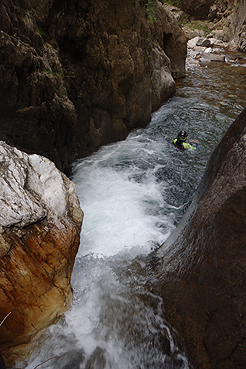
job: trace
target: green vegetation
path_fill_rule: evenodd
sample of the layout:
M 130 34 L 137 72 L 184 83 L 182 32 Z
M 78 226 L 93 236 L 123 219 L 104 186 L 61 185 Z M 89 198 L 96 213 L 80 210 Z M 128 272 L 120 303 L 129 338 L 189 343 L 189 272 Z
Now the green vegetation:
M 51 69 L 49 69 L 45 68 L 43 71 L 44 73 L 49 75 L 53 77 L 54 79 L 54 84 L 56 91 L 57 95 L 61 97 L 66 96 L 66 89 L 64 83 L 64 77 L 62 69 L 54 65 L 50 65 Z
M 155 23 L 157 22 L 157 5 L 155 1 L 148 0 L 148 1 L 149 2 L 145 3 L 145 7 L 144 12 L 147 18 L 150 22 Z
M 195 29 L 200 30 L 201 30 L 204 32 L 204 36 L 206 36 L 211 32 L 211 28 L 209 27 L 209 23 L 208 21 L 194 20 L 180 19 L 179 23 L 181 27 L 182 26 L 187 25 L 190 29 L 195 30 Z
M 180 27 L 187 25 L 190 29 L 195 30 L 201 30 L 204 32 L 204 36 L 206 36 L 211 32 L 211 28 L 209 22 L 210 21 L 207 21 L 197 20 L 192 17 L 184 12 L 184 13 L 179 16 L 178 21 Z M 174 6 L 178 8 L 182 8 L 181 7 L 183 0 L 163 0 L 163 3 L 166 4 Z
M 58 70 L 56 66 L 55 66 L 51 69 L 44 69 L 44 73 L 52 75 L 54 77 L 61 79 L 63 79 L 63 75 L 61 70 Z
M 27 32 L 31 30 L 31 31 L 36 32 L 42 37 L 45 37 L 45 32 L 39 27 L 38 26 L 37 22 L 33 14 L 33 12 L 34 11 L 21 8 L 21 17 L 26 27 Z
M 23 9 L 24 12 L 27 17 L 31 18 L 32 16 L 32 10 L 27 10 Z

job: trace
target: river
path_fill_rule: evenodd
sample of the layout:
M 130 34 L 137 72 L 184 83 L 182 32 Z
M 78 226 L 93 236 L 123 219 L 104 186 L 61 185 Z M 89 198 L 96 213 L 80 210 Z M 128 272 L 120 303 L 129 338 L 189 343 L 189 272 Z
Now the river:
M 74 298 L 71 308 L 60 321 L 47 329 L 36 342 L 36 349 L 25 369 L 32 369 L 44 362 L 39 368 L 62 369 L 189 369 L 189 362 L 179 341 L 178 335 L 165 319 L 162 310 L 162 300 L 148 289 L 142 271 L 145 265 L 145 256 L 163 243 L 174 229 L 187 209 L 203 173 L 209 156 L 214 147 L 233 120 L 245 108 L 246 84 L 246 66 L 231 62 L 200 65 L 198 61 L 187 58 L 187 77 L 177 82 L 177 93 L 152 115 L 151 123 L 144 129 L 139 129 L 131 132 L 126 140 L 103 147 L 96 153 L 75 163 L 73 178 L 82 208 L 85 214 L 81 238 L 81 244 L 75 263 L 72 279 Z M 180 129 L 186 130 L 190 138 L 199 140 L 198 149 L 184 152 L 179 151 L 171 144 Z M 232 57 L 228 53 L 227 60 Z M 40 348 L 40 338 L 43 343 Z

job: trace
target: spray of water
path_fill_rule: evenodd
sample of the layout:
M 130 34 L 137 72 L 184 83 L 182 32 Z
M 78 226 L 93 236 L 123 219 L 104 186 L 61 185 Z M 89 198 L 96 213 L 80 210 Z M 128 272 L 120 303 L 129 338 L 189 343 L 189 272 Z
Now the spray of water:
M 145 264 L 144 256 L 164 242 L 183 215 L 189 205 L 195 190 L 205 168 L 208 156 L 238 111 L 242 109 L 241 100 L 244 101 L 245 91 L 242 99 L 236 100 L 227 95 L 218 96 L 220 81 L 234 82 L 231 68 L 228 78 L 218 78 L 218 66 L 200 70 L 192 64 L 188 64 L 189 76 L 179 85 L 178 94 L 153 115 L 151 123 L 146 129 L 132 132 L 125 141 L 106 146 L 90 157 L 75 163 L 73 179 L 85 215 L 81 237 L 81 244 L 76 260 L 72 278 L 74 298 L 71 308 L 59 322 L 48 329 L 38 337 L 36 350 L 25 369 L 31 369 L 45 361 L 41 368 L 58 369 L 188 369 L 188 362 L 181 350 L 175 333 L 163 317 L 161 297 L 151 294 L 142 275 Z M 186 130 L 191 138 L 200 140 L 199 149 L 184 153 L 176 150 L 171 143 L 180 129 Z M 225 109 L 224 101 L 227 101 L 228 110 Z M 212 94 L 215 86 L 216 95 Z
M 164 242 L 174 228 L 174 211 L 176 207 L 166 201 L 165 192 L 169 186 L 166 179 L 160 180 L 160 172 L 168 160 L 166 142 L 146 134 L 143 130 L 132 133 L 126 141 L 104 147 L 97 153 L 75 164 L 73 180 L 85 215 L 81 236 L 82 240 L 76 260 L 72 278 L 72 285 L 74 292 L 74 298 L 72 306 L 62 321 L 46 330 L 45 338 L 50 344 L 43 346 L 41 352 L 31 359 L 27 369 L 31 369 L 48 357 L 54 358 L 43 364 L 43 368 L 86 368 L 112 368 L 116 369 L 163 368 L 164 363 L 167 369 L 188 368 L 187 360 L 178 347 L 175 336 L 162 314 L 161 299 L 146 289 L 146 282 L 142 276 L 142 272 L 145 265 L 144 258 L 141 263 L 139 259 Z M 137 263 L 137 268 L 133 268 L 133 263 Z
M 82 245 L 78 255 L 84 255 L 88 253 L 98 254 L 109 256 L 116 254 L 124 249 L 141 248 L 141 252 L 148 252 L 156 245 L 160 245 L 167 237 L 174 227 L 172 217 L 166 215 L 167 204 L 162 195 L 165 188 L 165 182 L 160 183 L 156 182 L 156 173 L 161 165 L 158 150 L 164 156 L 163 144 L 153 150 L 153 141 L 142 140 L 140 135 L 132 135 L 128 140 L 103 148 L 97 153 L 88 159 L 84 160 L 76 165 L 74 177 L 73 177 L 83 210 L 85 214 L 82 235 Z

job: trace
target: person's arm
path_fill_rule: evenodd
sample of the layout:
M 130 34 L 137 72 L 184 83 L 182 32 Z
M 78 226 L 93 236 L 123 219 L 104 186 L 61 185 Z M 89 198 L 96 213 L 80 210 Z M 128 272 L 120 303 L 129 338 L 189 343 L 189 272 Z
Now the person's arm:
M 196 149 L 197 147 L 185 142 L 183 144 L 184 149 Z

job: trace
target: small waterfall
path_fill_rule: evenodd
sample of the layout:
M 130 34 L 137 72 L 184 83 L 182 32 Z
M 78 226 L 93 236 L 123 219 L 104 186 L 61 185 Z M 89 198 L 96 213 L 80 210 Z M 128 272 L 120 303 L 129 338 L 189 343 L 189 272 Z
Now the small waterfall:
M 154 113 L 149 127 L 132 132 L 126 140 L 101 148 L 97 153 L 74 164 L 73 180 L 85 215 L 81 237 L 81 245 L 76 260 L 72 278 L 72 285 L 74 292 L 73 304 L 62 320 L 45 331 L 37 340 L 37 348 L 25 369 L 31 369 L 43 362 L 41 368 L 58 369 L 159 369 L 188 369 L 189 365 L 175 331 L 166 321 L 162 311 L 162 300 L 151 292 L 142 273 L 145 263 L 145 256 L 164 242 L 180 220 L 187 209 L 205 168 L 207 160 L 213 148 L 234 118 L 243 109 L 241 96 L 245 96 L 245 83 L 239 91 L 237 96 L 224 92 L 224 85 L 220 96 L 218 92 L 226 79 L 227 91 L 231 90 L 236 73 L 240 74 L 239 69 L 225 66 L 197 67 L 189 62 L 187 78 L 178 83 L 178 93 Z M 180 128 L 186 130 L 191 138 L 200 140 L 198 150 L 182 152 L 173 147 L 172 142 Z M 43 344 L 40 348 L 40 339 Z

